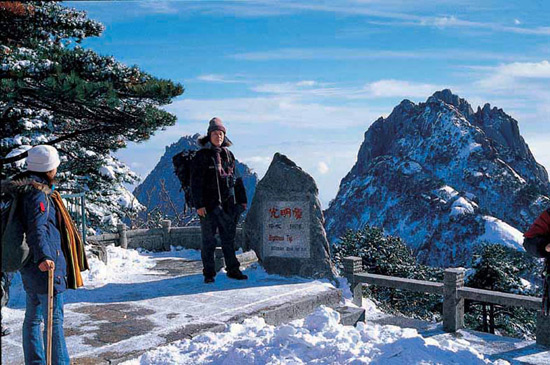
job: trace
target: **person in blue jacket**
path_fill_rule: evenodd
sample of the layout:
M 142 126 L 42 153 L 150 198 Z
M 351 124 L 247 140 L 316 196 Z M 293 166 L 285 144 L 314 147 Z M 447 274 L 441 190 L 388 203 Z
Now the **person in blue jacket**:
M 48 299 L 48 270 L 54 270 L 54 290 L 53 311 L 52 364 L 70 364 L 70 361 L 63 331 L 63 292 L 67 289 L 66 272 L 67 267 L 61 244 L 60 227 L 57 216 L 55 206 L 50 196 L 55 187 L 53 183 L 60 163 L 58 152 L 54 147 L 46 145 L 34 146 L 28 151 L 27 164 L 27 171 L 17 178 L 23 188 L 20 198 L 22 219 L 25 230 L 26 240 L 30 249 L 30 259 L 20 271 L 26 295 L 26 308 L 23 326 L 23 345 L 25 364 L 46 364 L 45 357 Z M 41 324 L 44 319 L 45 323 L 43 337 L 41 333 Z

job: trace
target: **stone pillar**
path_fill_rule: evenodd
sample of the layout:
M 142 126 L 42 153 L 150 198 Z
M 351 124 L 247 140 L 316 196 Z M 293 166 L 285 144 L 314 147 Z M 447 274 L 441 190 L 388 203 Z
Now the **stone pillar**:
M 170 251 L 170 246 L 171 242 L 170 237 L 171 221 L 169 220 L 162 220 L 161 222 L 163 233 L 163 249 L 166 251 Z
M 536 331 L 536 344 L 543 346 L 550 347 L 550 315 L 547 316 L 543 315 L 539 312 L 537 316 Z
M 220 247 L 216 247 L 214 255 L 215 259 L 215 271 L 217 272 L 222 269 L 225 265 L 224 257 L 222 248 Z
M 123 223 L 117 225 L 117 228 L 119 236 L 119 244 L 121 248 L 127 249 L 128 247 L 128 243 L 126 231 L 127 226 Z
M 351 290 L 353 295 L 353 303 L 361 308 L 362 304 L 362 299 L 363 295 L 362 288 L 362 283 L 356 282 L 354 275 L 362 272 L 362 259 L 359 257 L 350 256 L 343 259 L 344 275 L 348 281 Z
M 464 286 L 464 268 L 450 268 L 445 270 L 444 275 L 444 290 L 443 313 L 443 330 L 446 332 L 455 332 L 464 327 L 464 298 L 459 298 L 457 289 Z

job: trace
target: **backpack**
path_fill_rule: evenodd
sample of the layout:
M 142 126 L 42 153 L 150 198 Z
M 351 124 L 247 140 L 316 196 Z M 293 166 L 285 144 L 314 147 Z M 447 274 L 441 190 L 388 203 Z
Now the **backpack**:
M 5 192 L 5 182 L 2 182 L 1 213 L 1 227 L 0 229 L 1 237 L 2 259 L 1 272 L 16 272 L 26 264 L 30 257 L 30 249 L 25 239 L 24 228 L 19 210 L 19 195 L 13 192 L 11 193 Z
M 183 191 L 185 200 L 184 213 L 187 208 L 194 208 L 192 197 L 191 186 L 191 174 L 193 161 L 198 150 L 185 150 L 179 153 L 178 153 L 172 157 L 172 162 L 174 167 L 174 171 L 180 182 L 181 186 L 180 191 Z

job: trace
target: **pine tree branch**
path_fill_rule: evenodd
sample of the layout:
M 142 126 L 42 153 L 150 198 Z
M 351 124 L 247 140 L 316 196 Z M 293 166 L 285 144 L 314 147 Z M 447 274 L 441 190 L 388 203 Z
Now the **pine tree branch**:
M 76 131 L 65 135 L 48 142 L 42 144 L 53 145 L 75 137 L 79 135 L 87 133 L 98 130 L 98 127 L 94 127 L 83 130 Z M 28 152 L 26 151 L 18 155 L 7 158 L 1 158 L 0 161 L 2 164 L 6 164 L 18 161 L 28 156 Z

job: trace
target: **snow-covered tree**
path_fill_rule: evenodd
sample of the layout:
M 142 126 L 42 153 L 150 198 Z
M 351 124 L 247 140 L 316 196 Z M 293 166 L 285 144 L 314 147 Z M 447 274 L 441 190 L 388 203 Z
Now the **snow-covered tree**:
M 0 156 L 2 160 L 1 178 L 10 177 L 24 168 L 26 153 L 34 144 L 53 144 L 60 152 L 62 163 L 59 170 L 60 186 L 75 191 L 87 191 L 87 211 L 93 227 L 104 230 L 113 228 L 114 224 L 129 211 L 140 209 L 140 205 L 124 187 L 124 183 L 134 183 L 139 177 L 110 153 L 126 146 L 128 141 L 137 142 L 147 140 L 157 130 L 175 124 L 176 117 L 159 108 L 184 92 L 182 85 L 157 78 L 140 70 L 137 66 L 127 66 L 108 56 L 100 55 L 89 49 L 82 48 L 79 44 L 86 37 L 101 35 L 104 28 L 101 23 L 87 18 L 85 12 L 65 7 L 56 2 L 0 2 L 0 119 L 3 129 L 0 144 Z
M 357 256 L 362 258 L 363 270 L 369 273 L 422 280 L 443 281 L 443 270 L 418 264 L 412 251 L 400 237 L 385 235 L 382 229 L 368 225 L 359 230 L 348 230 L 332 248 L 334 261 L 337 267 L 342 271 L 342 259 L 347 256 Z M 426 319 L 439 319 L 442 300 L 440 296 L 399 290 L 383 287 L 369 286 L 364 293 L 369 297 L 379 302 L 379 306 L 384 310 L 391 313 L 401 313 L 412 317 Z
M 466 282 L 466 286 L 496 291 L 526 295 L 541 295 L 540 286 L 531 284 L 542 271 L 542 266 L 539 261 L 523 252 L 502 245 L 485 243 L 476 248 L 472 267 L 473 271 Z M 505 307 L 492 304 L 466 301 L 466 315 L 465 320 L 468 327 L 487 332 L 493 333 L 498 332 L 503 335 L 528 338 L 533 336 L 536 326 L 536 311 L 515 307 Z

